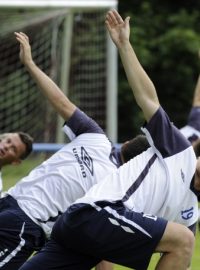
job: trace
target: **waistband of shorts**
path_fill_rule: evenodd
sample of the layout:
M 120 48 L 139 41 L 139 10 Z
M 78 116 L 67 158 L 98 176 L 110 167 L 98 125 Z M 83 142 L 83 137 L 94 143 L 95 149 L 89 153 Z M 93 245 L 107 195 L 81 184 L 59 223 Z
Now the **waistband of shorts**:
M 3 199 L 7 202 L 5 203 L 7 203 L 11 206 L 18 210 L 21 215 L 26 218 L 26 220 L 32 223 L 32 226 L 33 224 L 35 228 L 38 228 L 43 231 L 42 228 L 29 217 L 18 204 L 17 200 L 10 195 L 9 194 L 2 198 Z

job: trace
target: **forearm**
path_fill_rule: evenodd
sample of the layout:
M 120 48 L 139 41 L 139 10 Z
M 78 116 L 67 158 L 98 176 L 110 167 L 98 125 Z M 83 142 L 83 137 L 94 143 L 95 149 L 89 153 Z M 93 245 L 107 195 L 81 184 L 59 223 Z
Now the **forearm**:
M 137 103 L 141 108 L 143 111 L 146 120 L 148 121 L 159 107 L 159 103 L 155 89 L 155 87 L 138 60 L 136 55 L 129 41 L 126 41 L 123 45 L 118 48 L 119 52 L 125 71 L 130 87 L 131 87 Z
M 26 67 L 29 73 L 36 83 L 41 91 L 47 98 L 50 102 L 54 108 L 64 119 L 64 120 L 68 120 L 76 109 L 76 107 L 64 94 L 60 89 L 53 81 L 50 77 L 49 77 L 32 61 L 26 65 Z
M 130 27 L 129 23 L 130 17 L 126 17 L 124 21 L 119 13 L 115 10 L 110 10 L 106 16 L 105 22 L 111 38 L 117 47 L 127 76 L 128 81 L 132 90 L 137 103 L 143 111 L 146 121 L 149 121 L 155 113 L 159 107 L 159 103 L 155 88 L 152 82 L 146 73 L 138 60 L 136 55 L 130 43 Z

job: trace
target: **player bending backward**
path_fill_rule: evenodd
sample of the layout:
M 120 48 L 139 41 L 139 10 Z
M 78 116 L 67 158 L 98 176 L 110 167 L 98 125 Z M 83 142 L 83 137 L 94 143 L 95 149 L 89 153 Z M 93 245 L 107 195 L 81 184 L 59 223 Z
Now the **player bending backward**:
M 18 269 L 31 254 L 42 247 L 49 236 L 53 225 L 58 216 L 64 212 L 70 204 L 80 197 L 94 184 L 101 180 L 106 175 L 114 170 L 122 164 L 122 159 L 127 160 L 141 151 L 145 150 L 147 146 L 145 142 L 140 145 L 140 150 L 131 145 L 137 143 L 137 139 L 124 144 L 121 150 L 113 148 L 110 142 L 100 127 L 94 121 L 81 111 L 69 100 L 52 80 L 37 67 L 32 58 L 28 37 L 22 33 L 15 33 L 16 37 L 20 44 L 20 58 L 34 80 L 55 109 L 65 119 L 64 131 L 72 141 L 39 166 L 31 171 L 29 175 L 25 177 L 13 187 L 9 189 L 4 198 L 0 200 L 0 238 L 1 236 L 0 249 L 1 253 L 0 260 L 0 269 L 5 270 Z M 112 269 L 111 265 L 106 262 L 102 262 L 96 268 L 100 270 L 108 270 Z M 5 155 L 7 160 L 10 156 Z M 13 149 L 13 142 L 11 145 Z
M 20 44 L 20 57 L 21 61 L 26 67 L 28 71 L 39 87 L 55 109 L 65 120 L 64 130 L 71 140 L 71 142 L 67 144 L 50 158 L 31 171 L 29 175 L 25 177 L 14 186 L 7 191 L 5 198 L 0 199 L 0 269 L 5 270 L 16 270 L 29 258 L 33 251 L 38 250 L 42 247 L 49 236 L 53 225 L 55 221 L 67 208 L 71 204 L 78 198 L 83 196 L 88 189 L 114 170 L 121 164 L 121 160 L 120 153 L 113 150 L 110 142 L 98 124 L 80 110 L 69 100 L 52 80 L 37 67 L 32 58 L 28 37 L 22 33 L 16 33 L 16 38 Z M 108 264 L 103 262 L 99 267 L 103 270 L 112 269 Z
M 199 184 L 200 162 L 196 157 L 193 148 L 189 142 L 170 121 L 167 115 L 159 103 L 155 88 L 139 62 L 129 41 L 130 29 L 128 16 L 124 21 L 116 10 L 107 12 L 106 24 L 111 37 L 118 49 L 130 85 L 137 103 L 141 108 L 147 122 L 143 129 L 151 146 L 144 152 L 127 162 L 90 189 L 83 197 L 76 200 L 56 222 L 53 228 L 50 240 L 42 250 L 23 265 L 19 270 L 67 270 L 89 270 L 103 259 L 115 263 L 138 270 L 146 270 L 153 252 L 159 252 L 163 253 L 156 266 L 156 270 L 186 270 L 191 260 L 194 244 L 194 235 L 187 227 L 194 224 L 197 220 L 198 215 L 197 198 L 191 189 L 196 188 L 200 190 Z

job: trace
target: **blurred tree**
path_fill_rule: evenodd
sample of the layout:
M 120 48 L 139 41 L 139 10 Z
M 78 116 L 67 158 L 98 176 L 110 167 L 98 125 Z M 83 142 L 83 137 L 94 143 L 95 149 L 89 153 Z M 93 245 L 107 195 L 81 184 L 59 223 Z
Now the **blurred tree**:
M 155 85 L 162 105 L 176 125 L 180 127 L 186 123 L 186 119 L 190 108 L 194 89 L 199 72 L 200 62 L 198 58 L 198 50 L 200 47 L 200 1 L 191 0 L 161 1 L 156 0 L 146 1 L 141 1 L 137 0 L 131 1 L 125 1 L 119 0 L 119 11 L 123 18 L 129 15 L 131 18 L 130 22 L 131 26 L 131 42 L 140 61 Z M 143 123 L 143 117 L 141 111 L 134 103 L 131 91 L 130 91 L 120 60 L 119 63 L 119 105 L 118 109 L 119 115 L 119 133 L 118 131 L 119 143 L 128 138 L 132 137 L 140 131 L 140 127 Z

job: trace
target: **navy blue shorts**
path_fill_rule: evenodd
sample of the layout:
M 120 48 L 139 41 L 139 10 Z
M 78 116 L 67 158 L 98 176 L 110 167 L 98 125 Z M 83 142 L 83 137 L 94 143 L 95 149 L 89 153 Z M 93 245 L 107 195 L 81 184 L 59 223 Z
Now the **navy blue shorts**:
M 34 251 L 40 249 L 45 243 L 45 236 L 43 230 L 28 217 L 20 208 L 17 203 L 15 199 L 10 196 L 5 197 L 0 199 L 0 270 L 15 270 L 19 268 L 30 256 Z
M 57 221 L 53 229 L 51 239 L 47 244 L 45 248 L 25 264 L 20 270 L 51 270 L 55 269 L 64 270 L 89 270 L 102 260 L 105 260 L 139 270 L 146 270 L 148 266 L 151 257 L 164 233 L 167 223 L 164 219 L 157 218 L 157 217 L 134 212 L 127 209 L 120 202 L 114 203 L 102 202 L 98 202 L 98 210 L 89 205 L 83 204 L 77 204 L 70 207 Z

